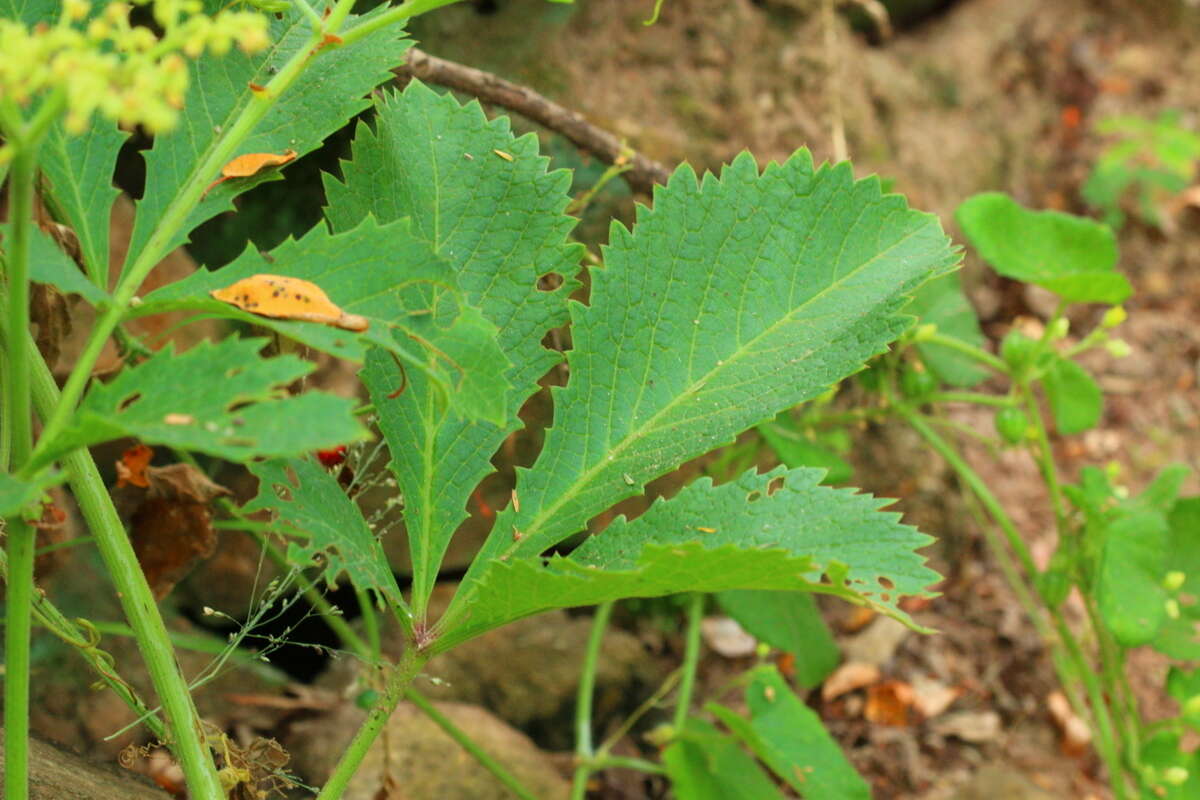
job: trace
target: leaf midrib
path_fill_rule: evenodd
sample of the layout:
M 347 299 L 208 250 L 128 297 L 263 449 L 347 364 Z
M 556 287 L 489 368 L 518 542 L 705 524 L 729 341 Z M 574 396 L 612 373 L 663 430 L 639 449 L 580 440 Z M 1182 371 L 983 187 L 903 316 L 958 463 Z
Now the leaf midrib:
M 708 383 L 715 374 L 728 368 L 750 351 L 755 343 L 771 335 L 788 323 L 808 306 L 823 298 L 849 279 L 865 270 L 922 231 L 927 226 L 923 224 L 915 227 L 851 271 L 843 273 L 838 279 L 814 294 L 752 338 L 746 341 L 734 355 L 723 359 L 698 380 L 693 382 L 640 426 L 628 433 L 589 468 L 583 471 L 567 490 L 562 491 L 554 502 L 542 508 L 526 529 L 523 541 L 507 546 L 503 552 L 504 557 L 510 555 L 520 547 L 527 549 L 537 542 L 540 530 L 547 520 L 552 520 L 559 510 L 577 495 L 607 464 L 617 461 L 624 451 L 656 429 L 658 420 L 674 409 L 683 399 L 691 397 Z

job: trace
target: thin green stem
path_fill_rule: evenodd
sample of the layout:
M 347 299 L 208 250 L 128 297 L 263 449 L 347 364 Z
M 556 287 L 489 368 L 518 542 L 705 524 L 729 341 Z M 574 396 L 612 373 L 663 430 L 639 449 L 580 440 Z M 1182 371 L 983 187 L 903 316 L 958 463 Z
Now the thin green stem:
M 695 592 L 689 599 L 686 611 L 687 624 L 684 659 L 681 668 L 681 679 L 673 721 L 673 725 L 678 736 L 683 730 L 690 710 L 691 700 L 694 689 L 700 654 L 700 630 L 705 594 Z
M 598 771 L 609 768 L 623 768 L 632 769 L 651 774 L 665 774 L 666 770 L 659 764 L 640 758 L 606 754 L 595 758 L 592 763 L 593 770 Z
M 406 694 L 412 682 L 429 658 L 427 654 L 419 651 L 410 641 L 406 645 L 405 649 L 398 662 L 391 670 L 383 696 L 372 709 L 335 767 L 331 776 L 317 796 L 317 800 L 335 800 L 343 794 L 351 778 L 358 768 L 369 749 L 384 727 L 399 702 Z
M 1082 681 L 1093 717 L 1098 750 L 1112 776 L 1112 785 L 1118 799 L 1124 798 L 1122 765 L 1113 736 L 1113 727 L 1106 701 L 1095 672 L 1089 665 L 1075 636 L 1057 609 L 1049 608 L 1056 636 L 1048 636 L 1037 607 L 1047 607 L 1035 585 L 1030 586 L 1011 563 L 1006 566 L 1002 542 L 989 536 L 989 542 L 1012 588 L 1046 641 L 1064 647 L 1064 654 L 1070 660 L 1073 676 L 1059 674 L 1066 688 L 1071 677 Z M 955 471 L 1005 533 L 1008 542 L 1030 580 L 1038 573 L 1029 550 L 1003 507 L 977 473 L 913 410 L 899 405 L 897 411 Z M 984 526 L 985 534 L 990 530 L 989 526 Z
M 1013 553 L 1017 556 L 1026 575 L 1031 577 L 1039 574 L 1034 561 L 1022 537 L 1000 503 L 983 480 L 945 439 L 932 429 L 920 415 L 907 406 L 897 405 L 896 411 L 950 466 L 982 503 L 1004 533 Z M 1024 581 L 1020 581 L 1018 585 L 1025 586 Z
M 1013 405 L 1013 400 L 1006 395 L 995 395 L 976 392 L 935 392 L 927 398 L 929 402 L 952 403 L 964 403 L 1000 407 L 1005 407 Z
M 364 21 L 341 34 L 343 45 L 350 44 L 362 38 L 370 35 L 380 29 L 396 23 L 460 1 L 461 0 L 408 0 L 375 17 Z
M 320 16 L 306 0 L 292 0 L 292 4 L 300 9 L 304 15 L 308 18 L 314 32 L 323 31 L 324 27 L 324 23 Z
M 1049 492 L 1058 530 L 1061 536 L 1068 533 L 1066 522 L 1066 511 L 1051 445 L 1044 420 L 1032 387 L 1026 384 L 1018 387 L 1026 408 L 1026 412 L 1034 427 L 1037 446 L 1034 455 Z
M 623 163 L 614 163 L 607 168 L 591 187 L 572 200 L 563 212 L 567 215 L 582 215 L 598 193 L 610 182 L 620 175 L 632 169 L 632 164 L 629 160 L 634 152 L 624 147 L 617 160 L 624 159 Z
M 936 332 L 922 339 L 923 343 L 936 344 L 954 350 L 975 360 L 991 368 L 1001 374 L 1009 374 L 1008 365 L 1000 358 L 987 351 L 956 338 Z
M 29 752 L 28 747 L 29 725 L 30 651 L 35 529 L 17 515 L 8 519 L 6 524 L 7 554 L 9 568 L 6 597 L 5 662 L 4 686 L 5 756 L 5 797 L 11 800 L 28 800 Z
M 380 626 L 373 601 L 368 591 L 356 585 L 354 586 L 355 591 L 358 602 L 367 643 L 369 646 L 373 662 L 379 661 L 382 655 Z
M 586 645 L 576 697 L 575 722 L 576 745 L 575 749 L 576 765 L 572 785 L 571 800 L 581 800 L 585 796 L 587 781 L 591 773 L 591 759 L 594 754 L 592 731 L 592 706 L 596 675 L 605 631 L 616 602 L 611 600 L 597 606 Z
M 484 750 L 451 720 L 443 714 L 423 695 L 410 687 L 404 696 L 447 733 L 452 739 L 514 794 L 522 800 L 536 800 L 535 795 L 516 778 L 506 767 L 491 756 Z
M 606 757 L 608 753 L 632 728 L 642 717 L 661 702 L 663 698 L 673 690 L 678 683 L 680 676 L 680 670 L 676 669 L 669 674 L 655 691 L 619 725 L 615 728 L 596 750 L 596 758 Z

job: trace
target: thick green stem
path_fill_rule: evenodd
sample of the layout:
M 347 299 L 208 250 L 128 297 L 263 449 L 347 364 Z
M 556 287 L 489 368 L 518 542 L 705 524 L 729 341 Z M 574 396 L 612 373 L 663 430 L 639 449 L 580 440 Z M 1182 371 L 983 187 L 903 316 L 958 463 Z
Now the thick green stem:
M 18 516 L 7 519 L 7 555 L 9 566 L 6 601 L 4 717 L 5 723 L 5 797 L 11 800 L 26 800 L 28 796 L 29 762 L 28 739 L 29 731 L 30 637 L 33 585 L 33 568 L 36 530 Z
M 190 795 L 197 800 L 224 800 L 225 795 L 208 749 L 200 735 L 200 722 L 186 682 L 175 659 L 173 649 L 159 610 L 122 524 L 90 454 L 86 449 L 78 449 L 63 459 L 73 492 L 116 589 L 126 617 L 134 631 L 153 684 L 166 713 L 171 734 L 171 747 L 184 772 Z M 38 413 L 44 417 L 60 402 L 59 393 L 52 375 L 36 351 L 31 338 L 26 331 L 22 339 L 32 355 L 33 400 Z
M 596 674 L 605 631 L 615 605 L 615 601 L 608 601 L 597 606 L 585 650 L 576 700 L 575 721 L 576 746 L 575 750 L 576 762 L 571 795 L 571 800 L 581 800 L 585 796 L 587 781 L 593 769 L 591 760 L 594 754 L 592 731 L 592 705 Z
M 25 464 L 32 450 L 32 420 L 29 372 L 29 354 L 22 345 L 29 331 L 29 246 L 33 221 L 33 199 L 36 159 L 36 143 L 19 142 L 9 181 L 9 234 L 7 270 L 6 340 L 17 345 L 8 348 L 4 406 L 8 416 L 4 423 L 5 449 L 15 469 Z M 6 520 L 6 551 L 9 568 L 9 578 L 6 586 L 4 711 L 6 764 L 5 773 L 5 796 L 14 800 L 24 800 L 28 797 L 29 763 L 28 738 L 29 729 L 30 645 L 36 530 L 18 514 Z
M 13 470 L 22 468 L 30 456 L 32 445 L 32 423 L 29 354 L 21 345 L 29 328 L 29 273 L 30 241 L 32 233 L 36 150 L 29 146 L 21 146 L 13 160 L 9 184 L 9 241 L 5 243 L 8 252 L 6 273 L 7 306 L 5 312 L 6 340 L 15 344 L 7 349 L 8 367 L 4 389 L 6 410 L 9 415 L 4 424 Z
M 351 778 L 358 768 L 373 743 L 383 729 L 400 700 L 405 696 L 411 684 L 430 656 L 419 651 L 409 642 L 399 661 L 391 670 L 383 696 L 369 713 L 367 718 L 346 749 L 329 779 L 319 793 L 317 800 L 337 800 L 344 792 Z
M 681 669 L 681 679 L 673 721 L 673 725 L 677 736 L 683 731 L 690 708 L 699 662 L 701 638 L 700 632 L 705 595 L 701 593 L 694 593 L 689 599 L 687 610 L 687 627 L 684 659 Z

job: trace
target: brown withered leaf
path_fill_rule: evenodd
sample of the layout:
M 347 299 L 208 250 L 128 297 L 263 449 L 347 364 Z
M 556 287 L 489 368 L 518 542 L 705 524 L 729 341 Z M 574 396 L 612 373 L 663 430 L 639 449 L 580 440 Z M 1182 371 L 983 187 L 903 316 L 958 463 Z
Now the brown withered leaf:
M 212 516 L 208 503 L 217 496 L 229 494 L 229 490 L 213 482 L 192 465 L 173 464 L 162 467 L 142 466 L 141 471 L 146 487 L 145 491 L 127 489 L 121 505 L 132 508 L 130 515 L 130 537 L 136 554 L 156 599 L 162 599 L 202 559 L 210 557 L 216 549 L 217 535 L 211 524 Z M 135 452 L 134 466 L 148 462 L 153 453 Z M 131 476 L 134 471 L 125 459 L 118 463 L 118 474 L 123 463 Z M 134 491 L 138 492 L 136 499 L 128 496 Z M 138 485 L 127 479 L 127 485 Z
M 212 481 L 199 470 L 189 464 L 178 463 L 160 467 L 149 467 L 146 471 L 150 497 L 176 498 L 180 500 L 201 503 L 207 503 L 219 496 L 230 495 L 230 490 Z
M 211 526 L 211 513 L 205 504 L 160 497 L 148 497 L 132 515 L 130 536 L 136 554 L 156 599 L 162 600 L 199 560 L 211 556 L 215 549 L 217 537 Z
M 34 283 L 30 287 L 30 322 L 36 325 L 35 340 L 39 353 L 52 370 L 59 360 L 63 342 L 70 334 L 72 326 L 68 299 L 50 284 Z
M 879 667 L 873 664 L 860 662 L 848 662 L 843 664 L 823 682 L 821 693 L 822 699 L 827 702 L 847 693 L 873 684 L 879 681 L 882 673 Z

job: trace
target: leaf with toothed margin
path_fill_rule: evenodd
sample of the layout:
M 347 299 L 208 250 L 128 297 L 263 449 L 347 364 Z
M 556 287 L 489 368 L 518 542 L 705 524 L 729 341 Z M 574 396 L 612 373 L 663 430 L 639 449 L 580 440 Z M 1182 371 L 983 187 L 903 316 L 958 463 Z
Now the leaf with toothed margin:
M 352 229 L 332 236 L 320 223 L 298 240 L 289 239 L 265 256 L 250 245 L 235 261 L 216 272 L 202 270 L 149 294 L 132 315 L 191 310 L 253 323 L 333 355 L 361 363 L 368 345 L 374 345 L 384 363 L 379 370 L 390 394 L 405 383 L 391 355 L 416 368 L 409 371 L 415 383 L 418 373 L 436 411 L 449 408 L 466 421 L 485 420 L 498 424 L 509 417 L 505 388 L 506 357 L 496 342 L 496 328 L 479 310 L 465 303 L 454 267 L 434 253 L 426 242 L 414 236 L 407 218 L 382 225 L 368 216 Z M 315 282 L 343 311 L 368 318 L 371 326 L 360 334 L 318 323 L 269 318 L 250 313 L 210 296 L 210 292 L 262 272 Z
M 498 328 L 497 343 L 511 364 L 505 375 L 512 387 L 495 395 L 507 398 L 508 416 L 500 421 L 471 424 L 460 416 L 439 414 L 429 382 L 415 373 L 406 391 L 394 398 L 395 368 L 385 354 L 372 350 L 362 373 L 393 458 L 391 466 L 406 500 L 404 512 L 413 567 L 413 604 L 420 607 L 431 590 L 447 544 L 464 517 L 468 495 L 493 468 L 489 460 L 506 437 L 521 425 L 515 413 L 536 388 L 536 381 L 562 357 L 541 344 L 546 331 L 567 321 L 566 296 L 574 287 L 582 247 L 565 239 L 576 221 L 561 213 L 569 201 L 570 175 L 564 171 L 547 173 L 548 160 L 538 154 L 536 136 L 513 137 L 506 118 L 488 121 L 476 101 L 465 105 L 414 80 L 402 93 L 380 92 L 372 126 L 359 123 L 350 160 L 342 162 L 342 181 L 326 176 L 327 215 L 335 230 L 347 230 L 368 214 L 383 220 L 410 218 L 413 234 L 452 266 L 466 299 Z M 511 154 L 512 161 L 496 156 L 496 150 Z M 555 275 L 556 287 L 543 279 Z
M 402 609 L 404 601 L 381 544 L 364 519 L 362 513 L 335 478 L 325 469 L 310 458 L 266 461 L 248 464 L 248 468 L 259 480 L 259 494 L 242 508 L 247 513 L 268 509 L 277 515 L 276 521 L 290 536 L 288 552 L 290 563 L 303 565 L 317 563 L 324 564 L 323 577 L 332 588 L 342 571 L 360 589 L 377 591 Z
M 494 565 L 480 582 L 472 612 L 460 625 L 450 627 L 434 647 L 440 650 L 511 621 L 553 608 L 593 604 L 619 598 L 657 596 L 686 591 L 714 592 L 738 589 L 822 591 L 868 606 L 918 628 L 898 604 L 901 596 L 932 596 L 927 587 L 940 578 L 916 551 L 933 539 L 900 522 L 898 513 L 879 510 L 892 501 L 820 485 L 822 469 L 776 469 L 764 475 L 749 471 L 736 480 L 715 488 L 707 477 L 693 483 L 669 500 L 657 500 L 645 513 L 630 522 L 620 516 L 600 534 L 590 537 L 568 557 L 510 559 Z
M 960 261 L 934 216 L 909 209 L 903 197 L 881 193 L 878 179 L 853 180 L 850 164 L 814 168 L 810 154 L 802 149 L 784 164 L 770 164 L 761 174 L 751 156 L 743 153 L 718 178 L 709 174 L 699 183 L 689 166 L 678 168 L 667 186 L 656 189 L 653 210 L 641 206 L 632 232 L 614 223 L 603 269 L 593 271 L 589 306 L 571 303 L 573 349 L 569 352 L 570 381 L 555 393 L 554 421 L 535 466 L 518 474 L 521 510 L 506 509 L 471 567 L 448 615 L 461 614 L 475 584 L 500 557 L 534 556 L 584 528 L 587 521 L 683 462 L 732 441 L 738 433 L 824 391 L 887 347 L 911 322 L 900 311 L 918 285 L 953 268 Z
M 296 397 L 286 397 L 285 386 L 314 370 L 315 365 L 291 355 L 263 359 L 258 355 L 268 340 L 229 337 L 217 343 L 203 342 L 183 353 L 175 353 L 171 344 L 140 364 L 125 369 L 108 383 L 94 382 L 73 416 L 72 423 L 41 453 L 39 466 L 74 449 L 124 437 L 205 453 L 241 463 L 257 456 L 290 456 L 365 438 L 367 434 L 352 413 L 354 400 L 312 390 Z
M 207 53 L 189 64 L 190 84 L 177 126 L 169 132 L 156 137 L 153 148 L 145 152 L 146 191 L 137 208 L 127 264 L 139 256 L 165 215 L 194 177 L 197 168 L 255 96 L 251 85 L 263 86 L 300 50 L 311 46 L 311 22 L 295 3 L 287 12 L 270 16 L 269 49 L 251 56 L 234 49 L 220 57 Z M 393 78 L 390 70 L 402 62 L 404 52 L 411 44 L 397 25 L 387 26 L 345 46 L 323 48 L 240 145 L 235 156 L 250 153 L 282 153 L 291 148 L 301 156 L 319 147 L 324 139 L 370 105 L 369 94 L 377 85 Z M 159 256 L 186 242 L 189 232 L 216 214 L 233 209 L 233 197 L 263 182 L 281 178 L 279 170 L 267 170 L 252 177 L 228 180 L 210 189 L 189 213 L 185 223 L 157 249 Z M 346 29 L 386 11 L 386 4 L 365 15 L 348 19 Z M 203 180 L 215 180 L 218 175 L 203 176 Z M 318 12 L 326 4 L 316 3 Z

